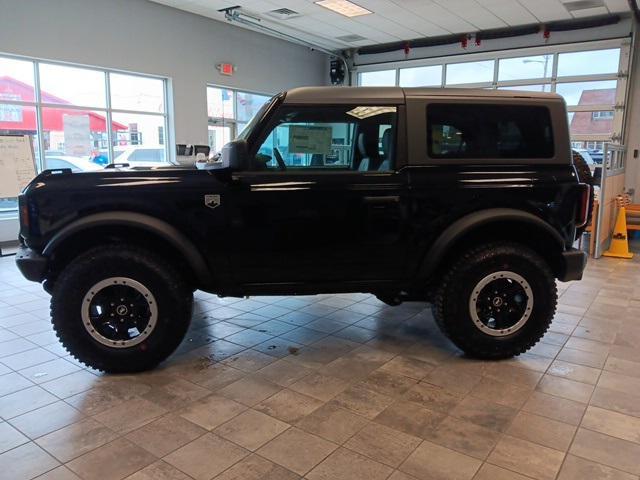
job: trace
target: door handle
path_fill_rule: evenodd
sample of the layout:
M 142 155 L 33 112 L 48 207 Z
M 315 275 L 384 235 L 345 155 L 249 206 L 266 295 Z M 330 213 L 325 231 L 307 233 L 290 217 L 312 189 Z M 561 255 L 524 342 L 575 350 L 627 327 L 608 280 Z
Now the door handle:
M 400 197 L 396 195 L 394 196 L 364 196 L 364 203 L 371 205 L 397 204 L 400 203 Z

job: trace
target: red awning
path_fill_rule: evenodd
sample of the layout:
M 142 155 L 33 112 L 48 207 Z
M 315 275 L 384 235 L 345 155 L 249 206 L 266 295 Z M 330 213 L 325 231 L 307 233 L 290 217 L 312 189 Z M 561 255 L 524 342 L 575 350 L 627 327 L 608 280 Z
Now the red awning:
M 45 92 L 42 92 L 43 101 L 63 104 L 58 108 L 43 108 L 42 115 L 43 131 L 64 131 L 64 119 L 66 115 L 89 117 L 90 132 L 106 132 L 106 119 L 103 115 L 90 111 L 65 108 L 66 101 L 53 96 Z M 35 107 L 25 106 L 17 104 L 0 104 L 0 130 L 32 131 L 36 133 L 37 129 Z M 0 78 L 0 99 L 7 101 L 15 100 L 24 101 L 33 101 L 33 88 L 11 77 L 4 76 Z M 128 130 L 128 126 L 112 121 L 112 130 L 117 131 Z

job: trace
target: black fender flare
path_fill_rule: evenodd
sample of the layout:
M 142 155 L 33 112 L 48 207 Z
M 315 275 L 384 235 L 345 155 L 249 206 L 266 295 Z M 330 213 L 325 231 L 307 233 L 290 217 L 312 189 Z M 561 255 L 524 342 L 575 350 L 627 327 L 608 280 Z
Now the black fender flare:
M 64 227 L 51 238 L 42 251 L 42 255 L 49 257 L 60 244 L 75 234 L 92 228 L 106 226 L 123 226 L 141 229 L 161 237 L 183 254 L 186 261 L 196 276 L 199 284 L 204 285 L 210 285 L 212 280 L 211 274 L 204 258 L 192 241 L 176 228 L 165 221 L 149 215 L 127 211 L 112 211 L 92 214 L 74 221 Z
M 471 213 L 458 219 L 446 228 L 437 238 L 428 249 L 418 271 L 418 278 L 427 278 L 436 271 L 447 252 L 454 242 L 477 228 L 496 222 L 513 221 L 535 226 L 541 229 L 557 242 L 561 251 L 565 250 L 564 241 L 560 233 L 544 220 L 526 211 L 506 208 L 492 208 Z

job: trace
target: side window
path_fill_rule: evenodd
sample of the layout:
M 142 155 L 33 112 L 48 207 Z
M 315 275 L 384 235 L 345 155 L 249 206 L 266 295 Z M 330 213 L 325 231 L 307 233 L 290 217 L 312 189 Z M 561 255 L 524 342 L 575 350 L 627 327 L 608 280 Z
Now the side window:
M 270 131 L 256 152 L 253 168 L 257 170 L 293 170 L 312 169 L 330 171 L 352 170 L 367 171 L 386 171 L 392 169 L 394 162 L 393 153 L 395 141 L 395 131 L 397 108 L 393 106 L 344 106 L 340 107 L 283 107 L 277 114 Z
M 68 168 L 75 172 L 81 171 L 81 169 L 67 161 L 61 159 L 55 158 L 47 158 L 46 161 L 46 169 L 61 169 Z
M 542 106 L 517 105 L 454 104 L 434 103 L 427 106 L 427 129 L 428 153 L 431 158 L 440 159 L 498 159 L 549 158 L 554 155 L 554 148 L 551 119 L 548 109 Z

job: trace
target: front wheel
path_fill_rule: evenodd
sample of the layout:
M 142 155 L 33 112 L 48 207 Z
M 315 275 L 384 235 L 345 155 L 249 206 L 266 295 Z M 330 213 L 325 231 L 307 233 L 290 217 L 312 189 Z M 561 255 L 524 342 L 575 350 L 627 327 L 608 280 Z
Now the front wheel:
M 537 343 L 547 330 L 555 313 L 557 294 L 554 277 L 547 263 L 534 251 L 523 245 L 507 242 L 496 242 L 467 251 L 447 272 L 436 295 L 433 307 L 434 316 L 443 333 L 468 355 L 478 358 L 489 359 L 508 358 L 524 352 Z
M 193 296 L 191 290 L 171 265 L 145 250 L 121 246 L 105 245 L 86 252 L 73 261 L 56 280 L 51 299 L 52 324 L 61 342 L 70 353 L 81 362 L 98 370 L 116 373 L 143 371 L 152 368 L 165 359 L 177 348 L 186 333 L 190 320 Z

